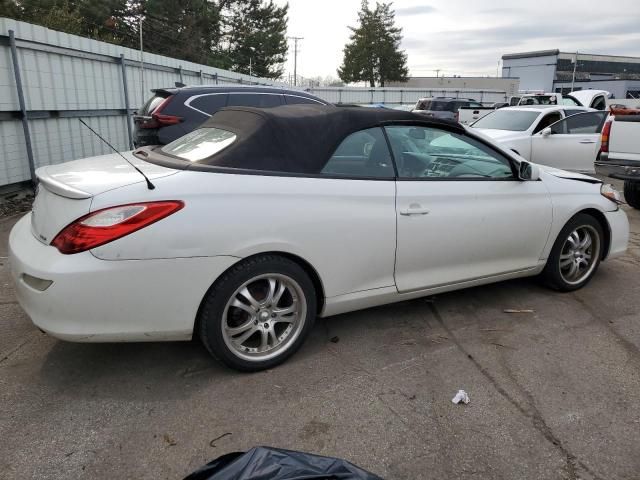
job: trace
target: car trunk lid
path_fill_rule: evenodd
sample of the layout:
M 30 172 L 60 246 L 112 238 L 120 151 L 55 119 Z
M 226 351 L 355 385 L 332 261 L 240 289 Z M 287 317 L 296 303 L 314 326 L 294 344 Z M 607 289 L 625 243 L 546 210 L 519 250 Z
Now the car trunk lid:
M 143 176 L 118 154 L 114 153 L 39 168 L 36 172 L 39 182 L 37 194 L 33 205 L 31 221 L 33 235 L 41 242 L 49 244 L 64 227 L 80 217 L 90 212 L 93 197 L 104 192 L 129 185 L 145 182 Z M 149 163 L 137 158 L 130 152 L 121 153 L 146 175 L 152 182 L 156 179 L 177 173 L 177 170 Z

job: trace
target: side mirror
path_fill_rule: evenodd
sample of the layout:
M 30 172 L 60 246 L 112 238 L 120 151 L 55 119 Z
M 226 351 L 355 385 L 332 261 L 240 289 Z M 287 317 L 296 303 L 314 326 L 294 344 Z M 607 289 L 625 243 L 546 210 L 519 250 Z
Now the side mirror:
M 518 168 L 518 179 L 525 181 L 535 181 L 539 180 L 540 176 L 540 170 L 538 166 L 534 164 L 530 163 L 526 161 L 522 161 Z
M 546 137 L 547 137 L 552 134 L 552 131 L 550 127 L 546 127 L 548 128 L 544 128 L 541 132 L 541 136 Z

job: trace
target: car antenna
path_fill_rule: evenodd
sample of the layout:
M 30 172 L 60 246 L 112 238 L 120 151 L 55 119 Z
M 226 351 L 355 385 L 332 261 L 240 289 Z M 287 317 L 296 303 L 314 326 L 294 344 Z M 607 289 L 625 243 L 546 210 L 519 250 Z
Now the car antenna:
M 128 163 L 138 172 L 143 176 L 147 184 L 148 189 L 151 190 L 155 189 L 155 186 L 144 173 L 129 160 L 106 140 L 91 127 L 80 118 L 79 117 L 79 121 L 100 139 L 114 151 L 119 155 Z

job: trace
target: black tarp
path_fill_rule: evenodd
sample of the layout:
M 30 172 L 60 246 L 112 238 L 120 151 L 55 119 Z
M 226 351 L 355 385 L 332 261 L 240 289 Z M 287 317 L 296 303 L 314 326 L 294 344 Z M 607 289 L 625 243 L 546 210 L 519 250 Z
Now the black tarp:
M 453 127 L 451 122 L 426 121 L 424 116 L 398 110 L 354 107 L 341 108 L 333 106 L 311 105 L 291 105 L 265 109 L 246 107 L 228 107 L 219 111 L 199 128 L 218 128 L 233 132 L 237 137 L 235 142 L 220 152 L 196 163 L 218 167 L 309 174 L 319 173 L 342 140 L 353 132 L 382 125 L 389 122 L 414 122 L 418 124 L 441 124 Z
M 323 479 L 340 480 L 382 480 L 382 478 L 366 471 L 344 460 L 296 451 L 267 447 L 254 447 L 245 453 L 241 452 L 230 453 L 222 456 L 202 467 L 188 476 L 183 480 L 319 480 Z

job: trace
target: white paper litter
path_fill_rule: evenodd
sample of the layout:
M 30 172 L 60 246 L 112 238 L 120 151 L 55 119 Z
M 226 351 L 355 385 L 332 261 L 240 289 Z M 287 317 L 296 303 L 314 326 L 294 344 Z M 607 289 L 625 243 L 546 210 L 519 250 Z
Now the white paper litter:
M 452 400 L 452 403 L 456 404 L 465 403 L 463 404 L 468 404 L 470 400 L 468 394 L 463 390 L 459 390 Z

